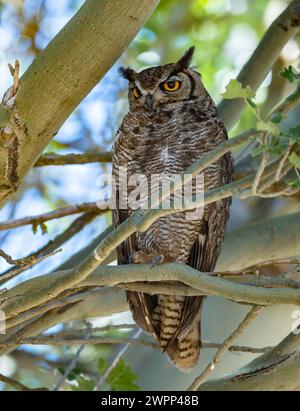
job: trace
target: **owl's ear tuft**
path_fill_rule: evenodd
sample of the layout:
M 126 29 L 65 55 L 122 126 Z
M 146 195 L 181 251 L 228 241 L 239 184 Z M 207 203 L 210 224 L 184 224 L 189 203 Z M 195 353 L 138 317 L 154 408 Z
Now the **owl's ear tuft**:
M 127 80 L 131 82 L 135 81 L 136 77 L 136 72 L 132 69 L 129 67 L 120 67 L 118 71 L 119 71 L 120 75 Z
M 181 70 L 187 69 L 190 66 L 191 62 L 195 49 L 195 48 L 193 45 L 192 47 L 185 51 L 185 52 L 181 58 L 180 58 L 176 64 L 177 67 Z

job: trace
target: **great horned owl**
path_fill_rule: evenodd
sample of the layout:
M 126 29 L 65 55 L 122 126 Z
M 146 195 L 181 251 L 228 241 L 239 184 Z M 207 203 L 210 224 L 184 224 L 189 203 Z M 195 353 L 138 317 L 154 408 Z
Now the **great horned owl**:
M 194 51 L 193 47 L 184 53 L 178 62 L 146 69 L 138 73 L 130 68 L 121 68 L 120 72 L 129 82 L 129 97 L 130 111 L 124 118 L 117 134 L 113 150 L 113 176 L 116 182 L 117 200 L 120 194 L 119 175 L 122 166 L 127 168 L 127 179 L 136 174 L 141 174 L 150 179 L 153 174 L 180 174 L 192 163 L 227 139 L 226 129 L 218 115 L 215 104 L 202 84 L 200 73 L 189 67 Z M 186 213 L 182 211 L 159 218 L 147 231 L 134 234 L 118 247 L 118 264 L 125 264 L 147 262 L 177 262 L 186 264 L 202 272 L 209 272 L 213 271 L 220 252 L 229 215 L 231 200 L 225 199 L 206 206 L 203 215 L 197 219 L 186 219 Z M 197 364 L 201 344 L 200 323 L 200 314 L 203 297 L 191 297 L 168 295 L 151 295 L 140 292 L 126 292 L 130 309 L 137 324 L 146 331 L 154 335 L 162 348 L 177 367 L 183 370 L 188 370 Z M 232 181 L 233 173 L 232 156 L 228 153 L 205 169 L 204 174 L 205 191 L 221 186 Z M 129 206 L 121 206 L 118 202 L 113 214 L 114 226 L 119 226 L 134 210 Z M 149 269 L 149 281 L 151 281 L 151 269 Z

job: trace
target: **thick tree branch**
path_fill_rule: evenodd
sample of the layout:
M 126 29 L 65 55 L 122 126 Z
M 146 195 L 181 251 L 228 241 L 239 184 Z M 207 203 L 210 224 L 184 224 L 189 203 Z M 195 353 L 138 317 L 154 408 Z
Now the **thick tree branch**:
M 291 333 L 282 341 L 276 346 L 238 370 L 219 378 L 210 380 L 199 387 L 199 391 L 292 391 L 298 391 L 300 388 L 299 371 L 300 367 L 300 353 L 299 349 L 300 339 L 300 333 L 297 334 Z
M 259 305 L 290 304 L 300 305 L 300 290 L 295 288 L 282 287 L 274 288 L 269 288 L 271 283 L 270 281 L 267 288 L 260 286 L 243 284 L 236 276 L 232 276 L 229 280 L 218 276 L 208 275 L 210 273 L 202 273 L 186 265 L 175 263 L 167 263 L 155 267 L 151 269 L 149 265 L 145 264 L 141 264 L 118 266 L 100 266 L 90 275 L 76 286 L 82 287 L 115 286 L 123 282 L 125 278 L 126 283 L 149 281 L 149 270 L 151 270 L 151 282 L 179 281 L 184 284 L 198 291 L 193 294 L 199 295 L 213 295 L 222 297 L 233 301 Z M 52 298 L 56 297 L 53 291 L 53 284 L 63 284 L 73 275 L 73 270 L 65 270 L 67 271 L 58 272 L 41 276 L 27 281 L 9 290 L 4 294 L 1 309 L 5 312 L 7 320 L 18 315 L 23 312 L 41 304 L 45 303 Z M 161 292 L 159 284 L 157 292 Z
M 12 193 L 17 190 L 24 177 L 37 160 L 46 146 L 72 112 L 122 54 L 158 4 L 159 0 L 92 0 L 87 0 L 80 9 L 69 22 L 36 58 L 21 79 L 15 102 L 12 110 L 0 105 L 0 127 L 11 127 L 13 137 L 6 148 L 0 148 L 0 205 L 3 205 Z

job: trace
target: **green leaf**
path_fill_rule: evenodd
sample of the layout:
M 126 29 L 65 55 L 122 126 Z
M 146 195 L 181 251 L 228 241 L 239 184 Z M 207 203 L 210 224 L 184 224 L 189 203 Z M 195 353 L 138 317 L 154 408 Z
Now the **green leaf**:
M 298 179 L 299 180 L 295 180 L 288 183 L 289 186 L 293 188 L 296 188 L 300 190 L 300 180 Z
M 295 167 L 300 169 L 300 156 L 299 156 L 295 153 L 293 151 L 289 157 L 289 159 L 290 163 L 294 165 Z
M 296 141 L 300 141 L 300 125 L 293 127 L 289 129 L 288 130 L 288 131 L 284 133 L 285 136 L 291 139 Z
M 93 391 L 95 385 L 94 381 L 87 377 L 81 376 L 77 376 L 76 379 L 78 386 L 73 386 L 72 384 L 71 389 L 74 391 Z
M 105 360 L 101 356 L 98 361 L 98 368 L 97 366 L 100 376 L 102 373 L 103 375 L 106 370 L 107 370 L 108 366 Z
M 300 78 L 300 73 L 298 73 L 291 65 L 287 68 L 283 68 L 285 69 L 280 73 L 281 76 L 285 78 L 291 83 L 292 83 L 296 80 L 299 80 Z
M 257 109 L 257 105 L 249 98 L 246 99 L 248 103 L 253 109 Z
M 110 387 L 113 391 L 135 391 L 140 389 L 135 383 L 138 378 L 132 370 L 129 365 L 128 366 L 122 358 L 117 364 L 111 371 L 107 377 L 105 381 Z M 100 357 L 98 361 L 98 370 L 100 375 L 104 374 L 108 368 L 108 364 L 104 359 Z
M 278 125 L 273 122 L 269 120 L 269 121 L 266 122 L 262 121 L 258 121 L 257 124 L 257 129 L 260 130 L 268 132 L 274 135 L 279 135 L 280 131 Z
M 271 121 L 276 124 L 279 124 L 284 118 L 283 114 L 279 112 L 274 112 L 276 113 L 272 113 L 271 117 Z
M 132 370 L 125 362 L 122 358 L 107 376 L 106 382 L 111 386 L 112 390 L 117 391 L 136 391 L 140 389 L 135 383 L 138 378 L 136 374 Z
M 226 87 L 226 91 L 223 93 L 223 97 L 227 99 L 232 99 L 239 98 L 250 99 L 254 97 L 255 96 L 255 92 L 253 91 L 249 85 L 245 87 L 243 87 L 241 83 L 237 80 L 234 79 L 230 80 L 230 81 Z

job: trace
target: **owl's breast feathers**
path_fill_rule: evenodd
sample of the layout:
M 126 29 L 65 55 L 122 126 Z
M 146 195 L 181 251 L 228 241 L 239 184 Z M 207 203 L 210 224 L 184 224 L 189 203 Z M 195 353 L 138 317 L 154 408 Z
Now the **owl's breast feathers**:
M 154 174 L 181 174 L 188 166 L 218 145 L 227 138 L 227 133 L 218 115 L 212 100 L 208 99 L 205 106 L 197 100 L 178 103 L 170 107 L 166 106 L 152 114 L 142 111 L 132 111 L 125 117 L 118 133 L 113 152 L 113 175 L 117 177 L 120 166 L 127 166 L 128 180 L 132 174 L 142 174 L 149 178 Z M 150 254 L 159 254 L 165 257 L 164 261 L 174 261 L 187 264 L 201 271 L 209 272 L 213 270 L 221 248 L 229 215 L 230 199 L 225 199 L 206 206 L 198 219 L 187 219 L 185 211 L 159 218 L 146 232 L 134 234 L 118 247 L 118 264 L 127 264 L 131 262 L 132 253 L 137 250 Z M 156 336 L 162 348 L 179 368 L 188 369 L 195 365 L 199 356 L 200 338 L 200 309 L 204 298 L 162 295 L 152 296 L 142 293 L 128 292 L 128 298 L 131 310 L 136 321 L 142 328 Z M 205 190 L 209 190 L 232 181 L 233 165 L 231 155 L 227 154 L 204 170 L 204 182 Z M 121 210 L 117 208 L 113 213 L 115 227 L 122 222 L 135 210 Z

